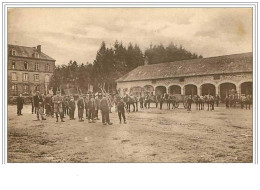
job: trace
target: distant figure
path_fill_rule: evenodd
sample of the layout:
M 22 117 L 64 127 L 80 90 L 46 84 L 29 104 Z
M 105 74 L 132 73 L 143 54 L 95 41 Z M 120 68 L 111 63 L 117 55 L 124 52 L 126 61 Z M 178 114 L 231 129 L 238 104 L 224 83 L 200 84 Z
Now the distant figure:
M 94 95 L 92 95 L 88 102 L 88 106 L 87 104 L 88 108 L 88 122 L 90 123 L 94 122 L 92 123 L 96 122 L 94 121 L 95 113 L 95 106 L 96 108 L 95 103 Z
M 85 121 L 83 119 L 84 105 L 84 101 L 82 96 L 80 96 L 77 103 L 78 111 L 78 117 L 80 122 Z
M 39 119 L 39 115 L 41 115 L 42 120 L 46 120 L 46 118 L 44 118 L 43 113 L 43 100 L 42 95 L 41 97 L 39 91 L 37 91 L 35 96 L 34 97 L 34 105 L 36 109 L 37 116 L 37 120 L 41 120 Z
M 187 105 L 188 103 L 187 110 L 187 111 L 191 111 L 191 107 L 192 101 L 191 95 L 189 95 L 187 99 Z
M 54 108 L 54 112 L 56 116 L 56 122 L 58 122 L 58 119 L 60 115 L 61 121 L 62 122 L 64 122 L 63 117 L 64 119 L 62 104 L 63 99 L 62 98 L 59 91 L 57 91 L 55 96 L 52 97 L 53 106 Z
M 225 100 L 226 106 L 226 108 L 229 108 L 230 106 L 230 96 L 226 96 Z
M 123 116 L 124 123 L 126 124 L 125 109 L 125 105 L 123 99 L 124 98 L 121 98 L 117 105 L 117 109 L 120 122 L 121 125 L 121 119 Z
M 103 95 L 103 97 L 100 102 L 100 108 L 102 116 L 102 121 L 103 125 L 110 124 L 108 125 L 112 125 L 111 121 L 110 123 L 109 114 L 109 106 L 106 95 Z
M 75 101 L 73 97 L 73 95 L 70 99 L 68 106 L 69 106 L 69 112 L 70 120 L 75 120 L 74 115 L 76 106 Z
M 24 100 L 22 96 L 22 94 L 19 94 L 18 98 L 17 99 L 17 114 L 18 116 L 22 115 L 22 111 L 24 102 Z
M 34 95 L 36 94 L 32 94 L 31 99 L 32 103 L 31 101 L 32 105 L 31 103 L 32 107 L 32 114 L 36 114 L 36 109 L 34 105 Z
M 216 106 L 218 107 L 219 106 L 220 96 L 218 94 L 216 97 Z
M 140 108 L 143 109 L 144 105 L 144 98 L 141 94 L 140 100 L 139 98 L 140 104 Z

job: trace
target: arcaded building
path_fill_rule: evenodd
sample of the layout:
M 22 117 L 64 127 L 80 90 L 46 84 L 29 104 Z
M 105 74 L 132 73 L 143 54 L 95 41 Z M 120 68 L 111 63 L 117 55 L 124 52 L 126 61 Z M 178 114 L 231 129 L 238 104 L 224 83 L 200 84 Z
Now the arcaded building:
M 31 94 L 31 93 L 36 91 L 40 91 L 40 93 L 48 93 L 50 80 L 55 68 L 55 60 L 42 52 L 41 45 L 39 45 L 36 47 L 29 47 L 14 45 L 8 45 L 8 96 L 10 97 L 19 95 L 21 93 L 26 96 Z
M 244 94 L 248 95 L 253 93 L 253 53 L 243 53 L 239 54 L 228 55 L 198 59 L 187 60 L 140 66 L 125 75 L 117 80 L 117 89 L 120 91 L 121 95 L 128 94 L 140 95 L 145 93 L 154 94 L 160 94 L 167 93 L 172 94 L 195 95 L 205 95 L 210 94 L 215 96 L 219 94 L 223 100 L 229 94 L 232 89 L 236 90 L 240 94 Z

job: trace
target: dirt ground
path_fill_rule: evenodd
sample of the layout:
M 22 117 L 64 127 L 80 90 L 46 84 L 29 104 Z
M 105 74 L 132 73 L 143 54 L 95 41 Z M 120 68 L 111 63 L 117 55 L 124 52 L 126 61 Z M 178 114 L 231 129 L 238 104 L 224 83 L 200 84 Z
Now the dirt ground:
M 213 111 L 198 111 L 193 107 L 191 112 L 187 112 L 184 108 L 180 108 L 173 110 L 166 110 L 165 104 L 163 110 L 152 108 L 126 114 L 127 118 L 127 124 L 120 124 L 116 113 L 109 114 L 114 125 L 108 126 L 103 126 L 100 120 L 95 123 L 88 123 L 86 119 L 83 123 L 76 120 L 70 121 L 66 116 L 65 123 L 55 122 L 55 118 L 47 117 L 47 121 L 36 121 L 36 115 L 30 112 L 30 106 L 26 105 L 21 116 L 16 116 L 16 106 L 8 105 L 8 162 L 84 162 L 196 162 L 253 162 L 252 110 L 242 110 L 238 108 L 227 109 L 223 106 L 217 108 Z

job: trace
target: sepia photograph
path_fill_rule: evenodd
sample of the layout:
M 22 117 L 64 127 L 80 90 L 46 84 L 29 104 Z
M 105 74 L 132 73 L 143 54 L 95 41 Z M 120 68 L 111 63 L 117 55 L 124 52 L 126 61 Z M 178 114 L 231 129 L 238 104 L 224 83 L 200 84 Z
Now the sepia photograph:
M 60 7 L 37 7 L 8 8 L 7 19 L 7 97 L 7 163 L 253 163 L 253 120 L 254 98 L 253 64 L 254 60 L 253 41 L 253 9 L 245 7 L 188 8 L 168 7 L 147 8 L 143 7 L 86 7 L 78 8 Z

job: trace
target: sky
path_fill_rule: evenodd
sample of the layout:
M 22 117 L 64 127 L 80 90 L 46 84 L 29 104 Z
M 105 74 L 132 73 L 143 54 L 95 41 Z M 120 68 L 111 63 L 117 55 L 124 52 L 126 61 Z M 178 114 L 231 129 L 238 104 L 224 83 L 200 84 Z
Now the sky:
M 112 46 L 116 40 L 127 46 L 130 42 L 134 44 L 138 44 L 143 51 L 148 48 L 152 44 L 162 44 L 166 46 L 171 42 L 177 45 L 182 45 L 185 49 L 203 56 L 208 57 L 240 53 L 248 52 L 252 52 L 252 9 L 248 8 L 13 8 L 8 10 L 8 44 L 35 47 L 42 44 L 42 51 L 56 60 L 56 65 L 66 64 L 71 60 L 81 63 L 92 63 L 103 40 L 108 47 Z

